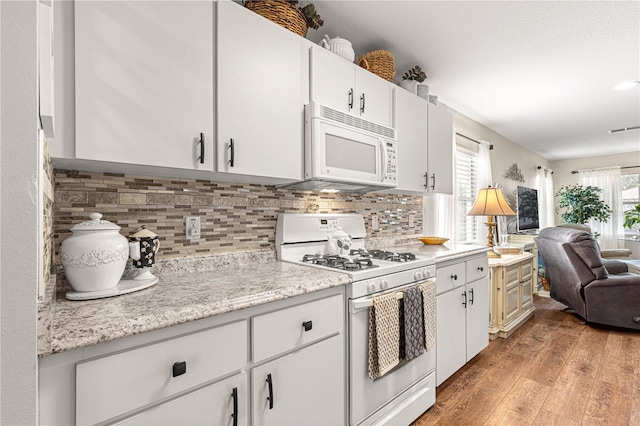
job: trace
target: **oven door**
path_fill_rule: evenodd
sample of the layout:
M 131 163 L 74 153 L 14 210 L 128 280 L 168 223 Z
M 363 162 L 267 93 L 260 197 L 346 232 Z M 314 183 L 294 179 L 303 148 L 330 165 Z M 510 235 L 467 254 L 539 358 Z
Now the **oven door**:
M 373 295 L 349 300 L 349 326 L 350 336 L 349 340 L 350 384 L 350 425 L 358 425 L 378 411 L 393 411 L 388 406 L 397 404 L 405 409 L 408 399 L 426 391 L 424 387 L 414 386 L 428 375 L 435 371 L 435 348 L 400 366 L 374 381 L 368 375 L 368 339 L 369 309 Z M 417 399 L 416 402 L 427 406 L 419 407 L 420 413 L 426 411 L 435 400 L 435 381 L 431 380 L 428 399 Z M 418 282 L 395 288 L 387 292 L 401 291 L 417 284 Z M 408 390 L 410 394 L 397 398 Z M 382 417 L 376 414 L 375 418 Z
M 310 160 L 313 178 L 324 180 L 346 182 L 371 185 L 379 185 L 392 187 L 396 185 L 395 178 L 395 167 L 391 167 L 392 173 L 387 173 L 389 163 L 395 160 L 395 141 L 387 140 L 351 127 L 313 117 L 310 121 L 311 129 L 311 150 L 305 154 L 311 156 Z

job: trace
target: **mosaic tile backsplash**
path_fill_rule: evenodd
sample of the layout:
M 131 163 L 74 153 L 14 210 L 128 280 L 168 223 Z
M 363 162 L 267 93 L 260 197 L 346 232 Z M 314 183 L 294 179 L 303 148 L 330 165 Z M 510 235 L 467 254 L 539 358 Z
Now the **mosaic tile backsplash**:
M 364 215 L 368 237 L 380 237 L 387 238 L 420 234 L 422 229 L 422 197 L 387 194 L 329 194 L 290 190 L 273 186 L 219 183 L 204 180 L 149 177 L 107 173 L 97 173 L 55 169 L 54 174 L 53 236 L 54 264 L 60 265 L 59 252 L 62 241 L 69 236 L 71 226 L 88 219 L 89 213 L 96 211 L 103 214 L 103 218 L 122 226 L 120 233 L 128 237 L 145 225 L 160 236 L 158 259 L 275 248 L 275 226 L 278 213 L 358 213 Z M 193 243 L 185 239 L 185 216 L 199 216 L 201 221 L 201 240 Z M 373 215 L 378 216 L 379 228 L 374 231 L 371 226 Z M 410 216 L 413 216 L 413 225 L 409 226 Z

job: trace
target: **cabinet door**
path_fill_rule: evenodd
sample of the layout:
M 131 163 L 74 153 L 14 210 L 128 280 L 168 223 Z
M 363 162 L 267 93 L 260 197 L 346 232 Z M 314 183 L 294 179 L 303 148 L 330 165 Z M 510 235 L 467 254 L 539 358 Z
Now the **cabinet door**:
M 468 362 L 488 345 L 489 339 L 489 279 L 486 277 L 467 285 L 466 330 L 466 361 Z
M 193 1 L 139 2 L 127 1 L 77 1 L 75 5 L 75 37 L 76 157 L 83 159 L 213 171 L 214 110 L 213 65 L 213 6 L 211 2 Z M 204 148 L 201 152 L 200 133 L 204 136 Z M 198 159 L 204 151 L 203 163 Z
M 397 90 L 395 96 L 395 106 L 394 111 L 398 142 L 397 147 L 398 169 L 398 191 L 404 191 L 422 193 L 426 192 L 427 152 L 428 135 L 427 130 L 427 101 L 405 90 Z
M 209 386 L 148 410 L 117 424 L 122 425 L 233 425 L 248 425 L 248 378 L 245 372 Z M 237 416 L 237 423 L 234 423 L 234 416 Z
M 358 111 L 359 102 L 355 89 L 355 65 L 340 57 L 326 49 L 318 46 L 314 46 L 310 48 L 310 99 L 314 102 L 324 105 L 345 113 L 354 114 Z
M 383 125 L 391 127 L 393 117 L 392 113 L 393 101 L 393 88 L 390 83 L 376 75 L 362 68 L 355 66 L 356 82 L 356 97 L 355 101 L 356 115 L 360 115 L 363 119 Z
M 529 277 L 521 282 L 521 310 L 523 311 L 531 308 L 533 304 L 533 298 L 532 300 L 533 290 L 533 281 L 531 275 Z
M 218 3 L 217 38 L 217 76 L 218 110 L 217 171 L 248 175 L 297 180 L 302 180 L 303 114 L 303 55 L 301 38 L 293 33 L 232 2 L 223 1 Z
M 277 359 L 252 370 L 253 420 L 254 424 L 265 425 L 336 425 L 345 423 L 344 337 L 340 334 Z M 268 376 L 271 381 L 271 394 L 269 391 Z
M 502 310 L 503 315 L 502 324 L 504 328 L 515 318 L 520 314 L 520 283 L 516 282 L 515 284 L 511 286 L 507 284 L 505 287 L 504 302 L 503 301 L 504 306 Z
M 441 384 L 456 371 L 464 365 L 466 361 L 465 348 L 466 345 L 465 340 L 466 319 L 465 308 L 463 304 L 465 290 L 464 286 L 445 293 L 438 295 L 436 300 L 437 312 L 437 318 L 436 355 L 437 387 Z
M 443 107 L 428 103 L 428 175 L 429 173 L 428 190 L 432 192 L 446 194 L 453 194 L 453 123 L 452 114 Z

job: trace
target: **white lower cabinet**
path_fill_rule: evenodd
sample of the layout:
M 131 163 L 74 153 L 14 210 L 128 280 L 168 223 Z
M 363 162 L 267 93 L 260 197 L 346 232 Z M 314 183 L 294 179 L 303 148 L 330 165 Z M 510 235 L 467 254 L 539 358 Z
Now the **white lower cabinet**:
M 344 425 L 345 402 L 344 393 L 344 347 L 342 335 L 336 335 L 328 339 L 288 354 L 253 369 L 252 376 L 253 421 L 255 425 Z
M 45 357 L 39 362 L 39 402 L 40 425 L 112 425 L 287 425 L 343 425 L 346 418 L 345 336 L 344 329 L 344 287 L 337 287 L 259 306 Z
M 474 357 L 488 345 L 489 337 L 488 331 L 489 325 L 489 292 L 488 263 L 486 254 L 480 255 L 437 266 L 437 295 L 436 299 L 437 319 L 436 370 L 437 386 L 441 385 L 449 377 Z
M 248 380 L 247 373 L 243 372 L 220 382 L 190 393 L 123 421 L 115 424 L 122 425 L 165 425 L 169 424 L 178 425 L 227 425 L 240 426 L 249 424 L 248 415 L 249 400 L 248 395 Z

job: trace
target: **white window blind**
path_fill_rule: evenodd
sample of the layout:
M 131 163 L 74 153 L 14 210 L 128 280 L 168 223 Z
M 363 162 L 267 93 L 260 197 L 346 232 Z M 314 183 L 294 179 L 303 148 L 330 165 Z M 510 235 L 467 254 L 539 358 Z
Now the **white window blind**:
M 470 242 L 477 241 L 477 224 L 478 217 L 474 216 L 466 216 L 471 209 L 479 190 L 478 185 L 478 155 L 463 148 L 457 146 L 456 151 L 456 206 L 457 240 L 460 242 Z

